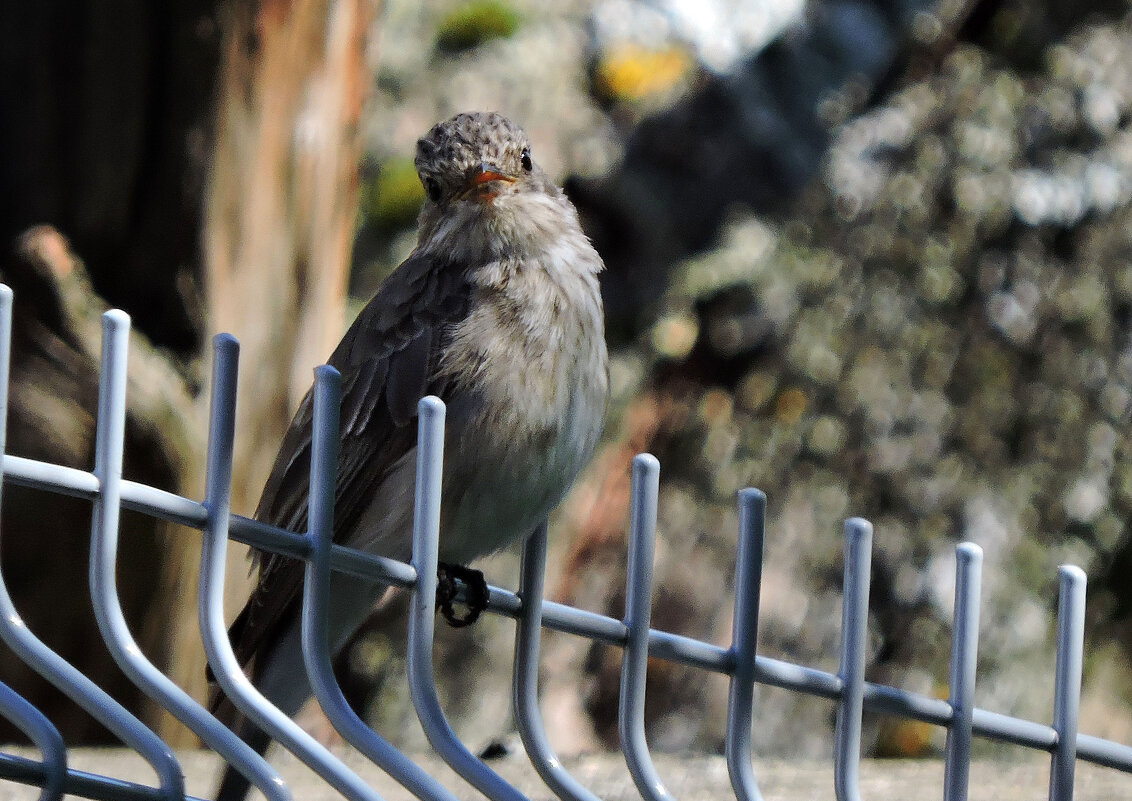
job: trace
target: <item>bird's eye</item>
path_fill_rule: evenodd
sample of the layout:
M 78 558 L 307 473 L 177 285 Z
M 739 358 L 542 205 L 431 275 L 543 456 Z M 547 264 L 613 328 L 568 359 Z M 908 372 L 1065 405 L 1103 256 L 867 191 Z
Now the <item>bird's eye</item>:
M 533 168 L 530 151 L 529 149 L 524 149 L 521 154 L 521 165 L 524 170 L 530 172 Z
M 437 179 L 430 177 L 425 179 L 424 183 L 426 191 L 430 200 L 435 203 L 440 201 L 441 195 L 441 185 Z

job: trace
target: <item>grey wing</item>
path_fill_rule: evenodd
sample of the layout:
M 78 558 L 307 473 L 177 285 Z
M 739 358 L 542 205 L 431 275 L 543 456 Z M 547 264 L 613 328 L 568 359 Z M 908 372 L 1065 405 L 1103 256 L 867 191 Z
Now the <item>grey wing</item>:
M 342 373 L 339 470 L 335 501 L 335 541 L 340 541 L 356 525 L 376 487 L 385 477 L 387 469 L 416 445 L 416 403 L 427 393 L 445 398 L 449 389 L 436 371 L 450 325 L 467 313 L 468 298 L 463 267 L 457 264 L 435 264 L 415 254 L 392 273 L 347 332 L 328 362 Z M 290 618 L 302 590 L 303 562 L 266 553 L 260 557 L 259 583 L 228 633 L 241 664 L 248 663 Z M 290 425 L 256 511 L 256 518 L 288 530 L 306 531 L 312 422 L 311 395 L 309 391 Z

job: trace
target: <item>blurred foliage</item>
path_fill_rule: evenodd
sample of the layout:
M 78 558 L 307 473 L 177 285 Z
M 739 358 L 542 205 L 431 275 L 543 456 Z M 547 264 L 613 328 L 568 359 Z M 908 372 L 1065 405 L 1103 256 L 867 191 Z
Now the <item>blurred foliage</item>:
M 412 158 L 392 158 L 382 163 L 374 175 L 364 181 L 361 189 L 360 206 L 363 225 L 373 226 L 383 234 L 413 226 L 424 199 L 424 192 Z
M 694 523 L 668 526 L 666 536 L 699 541 L 711 518 L 727 514 L 737 489 L 754 484 L 770 497 L 772 568 L 790 577 L 788 585 L 765 588 L 764 638 L 805 661 L 819 658 L 837 634 L 836 620 L 812 616 L 839 593 L 839 520 L 853 513 L 875 522 L 872 677 L 929 694 L 946 684 L 954 542 L 971 539 L 986 552 L 979 704 L 1040 717 L 1048 698 L 1050 623 L 1058 564 L 1077 563 L 1094 577 L 1089 606 L 1098 631 L 1118 632 L 1132 609 L 1132 587 L 1127 580 L 1132 512 L 1132 232 L 1132 80 L 1132 20 L 1087 28 L 1045 49 L 1041 72 L 1023 75 L 979 47 L 958 44 L 931 75 L 910 80 L 836 131 L 823 174 L 793 210 L 776 218 L 736 211 L 716 246 L 680 265 L 645 344 L 654 349 L 653 382 L 690 411 L 654 449 L 665 468 L 665 488 L 690 487 L 704 507 L 679 513 Z M 877 753 L 912 755 L 940 745 L 919 727 L 884 725 L 873 733 Z M 723 533 L 711 541 L 724 562 L 732 541 Z M 673 563 L 661 581 L 681 583 L 679 564 Z
M 690 76 L 696 68 L 695 62 L 685 48 L 675 45 L 658 50 L 646 48 L 634 43 L 622 43 L 603 52 L 599 57 L 594 69 L 594 90 L 597 97 L 619 102 L 636 102 L 647 98 L 666 97 L 671 98 L 674 93 L 687 86 Z
M 383 97 L 383 129 L 409 153 L 409 133 L 470 103 L 504 109 L 528 126 L 539 153 L 557 155 L 558 175 L 613 164 L 607 178 L 565 182 L 609 268 L 603 278 L 612 345 L 610 437 L 625 449 L 647 447 L 662 461 L 656 626 L 723 643 L 729 635 L 737 489 L 755 484 L 768 494 L 767 558 L 761 598 L 760 651 L 833 671 L 839 635 L 843 518 L 862 514 L 876 524 L 868 678 L 936 697 L 945 693 L 956 541 L 974 540 L 986 551 L 979 706 L 1038 719 L 1048 718 L 1056 565 L 1074 561 L 1090 572 L 1090 670 L 1106 679 L 1084 690 L 1107 714 L 1086 727 L 1129 724 L 1127 651 L 1132 627 L 1132 468 L 1132 233 L 1132 20 L 1094 16 L 1101 3 L 901 5 L 908 30 L 896 30 L 890 10 L 865 3 L 813 3 L 796 29 L 722 75 L 713 72 L 667 27 L 668 47 L 600 33 L 581 4 L 526 12 L 522 30 L 503 42 L 424 63 L 410 46 L 387 52 L 398 90 Z M 661 749 L 718 748 L 726 688 L 665 665 L 650 696 L 650 736 Z M 583 705 L 598 742 L 616 743 L 615 720 L 607 713 L 619 681 L 618 653 L 597 645 L 581 655 L 548 657 L 548 676 L 561 687 L 558 703 Z M 769 690 L 760 696 L 756 746 L 763 754 L 827 754 L 828 705 Z M 604 530 L 562 586 L 578 588 L 555 599 L 620 616 L 623 542 Z M 943 744 L 940 728 L 870 718 L 872 752 L 897 755 L 930 752 Z
M 502 0 L 472 0 L 455 7 L 440 19 L 436 36 L 436 46 L 441 51 L 451 53 L 472 49 L 490 40 L 512 36 L 521 24 L 521 17 L 514 6 Z

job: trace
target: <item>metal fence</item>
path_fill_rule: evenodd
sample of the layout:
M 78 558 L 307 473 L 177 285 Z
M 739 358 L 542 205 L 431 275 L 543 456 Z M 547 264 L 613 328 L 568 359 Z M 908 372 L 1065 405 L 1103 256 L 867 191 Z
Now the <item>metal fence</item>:
M 444 416 L 444 405 L 434 397 L 420 401 L 413 563 L 409 565 L 342 548 L 330 542 L 337 451 L 339 376 L 329 366 L 316 369 L 309 534 L 293 534 L 229 513 L 238 345 L 229 335 L 215 338 L 205 500 L 198 502 L 121 478 L 129 318 L 118 310 L 104 314 L 95 465 L 91 473 L 4 454 L 4 428 L 0 425 L 0 468 L 6 482 L 89 499 L 93 504 L 90 584 L 98 626 L 117 664 L 140 689 L 172 713 L 272 800 L 292 797 L 274 769 L 143 657 L 125 623 L 115 585 L 118 518 L 123 507 L 201 530 L 203 543 L 198 607 L 204 646 L 218 681 L 234 704 L 350 800 L 380 801 L 378 795 L 332 754 L 261 697 L 239 668 L 226 637 L 221 599 L 227 538 L 306 560 L 302 629 L 306 666 L 322 709 L 343 737 L 423 801 L 456 801 L 452 794 L 372 730 L 350 709 L 333 678 L 325 623 L 331 569 L 410 589 L 408 670 L 411 698 L 430 744 L 456 772 L 493 801 L 521 801 L 524 797 L 469 751 L 447 724 L 431 678 Z M 649 657 L 677 662 L 730 677 L 725 754 L 732 785 L 739 801 L 760 799 L 750 747 L 756 682 L 830 699 L 835 704 L 834 783 L 839 801 L 857 800 L 862 712 L 866 709 L 946 727 L 944 799 L 966 799 L 971 743 L 976 736 L 1051 753 L 1049 798 L 1072 799 L 1076 759 L 1132 773 L 1132 747 L 1077 733 L 1083 651 L 1085 574 L 1074 565 L 1060 568 L 1053 725 L 1026 721 L 974 707 L 982 551 L 970 542 L 958 546 L 949 699 L 931 698 L 864 681 L 872 528 L 862 519 L 847 520 L 840 666 L 837 675 L 756 655 L 766 497 L 753 488 L 739 493 L 739 530 L 732 643 L 726 648 L 649 628 L 659 463 L 645 454 L 633 461 L 625 619 L 618 620 L 543 600 L 546 526 L 524 543 L 519 592 L 491 587 L 489 610 L 517 620 L 513 698 L 521 739 L 537 772 L 555 795 L 569 801 L 596 801 L 596 797 L 563 769 L 547 738 L 538 706 L 537 676 L 541 626 L 623 648 L 618 716 L 621 745 L 633 781 L 646 801 L 671 799 L 649 756 L 644 723 L 646 665 Z M 24 627 L 0 573 L 0 638 L 19 656 L 151 763 L 159 779 L 157 789 L 68 768 L 66 746 L 52 723 L 21 696 L 0 683 L 0 713 L 16 724 L 41 751 L 41 761 L 0 752 L 0 777 L 41 787 L 43 800 L 67 794 L 100 799 L 185 799 L 182 769 L 165 742 Z M 12 292 L 0 285 L 0 420 L 6 420 Z

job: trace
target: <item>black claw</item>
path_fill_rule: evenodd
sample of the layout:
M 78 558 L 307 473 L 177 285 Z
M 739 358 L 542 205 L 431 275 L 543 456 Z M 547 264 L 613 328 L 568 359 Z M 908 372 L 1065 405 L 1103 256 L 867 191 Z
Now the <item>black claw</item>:
M 440 563 L 437 570 L 438 581 L 436 595 L 436 605 L 444 619 L 454 628 L 465 627 L 475 622 L 486 607 L 489 599 L 488 586 L 482 572 L 459 565 Z M 452 606 L 458 597 L 461 583 L 465 587 L 464 601 L 467 611 L 463 617 L 459 617 Z

